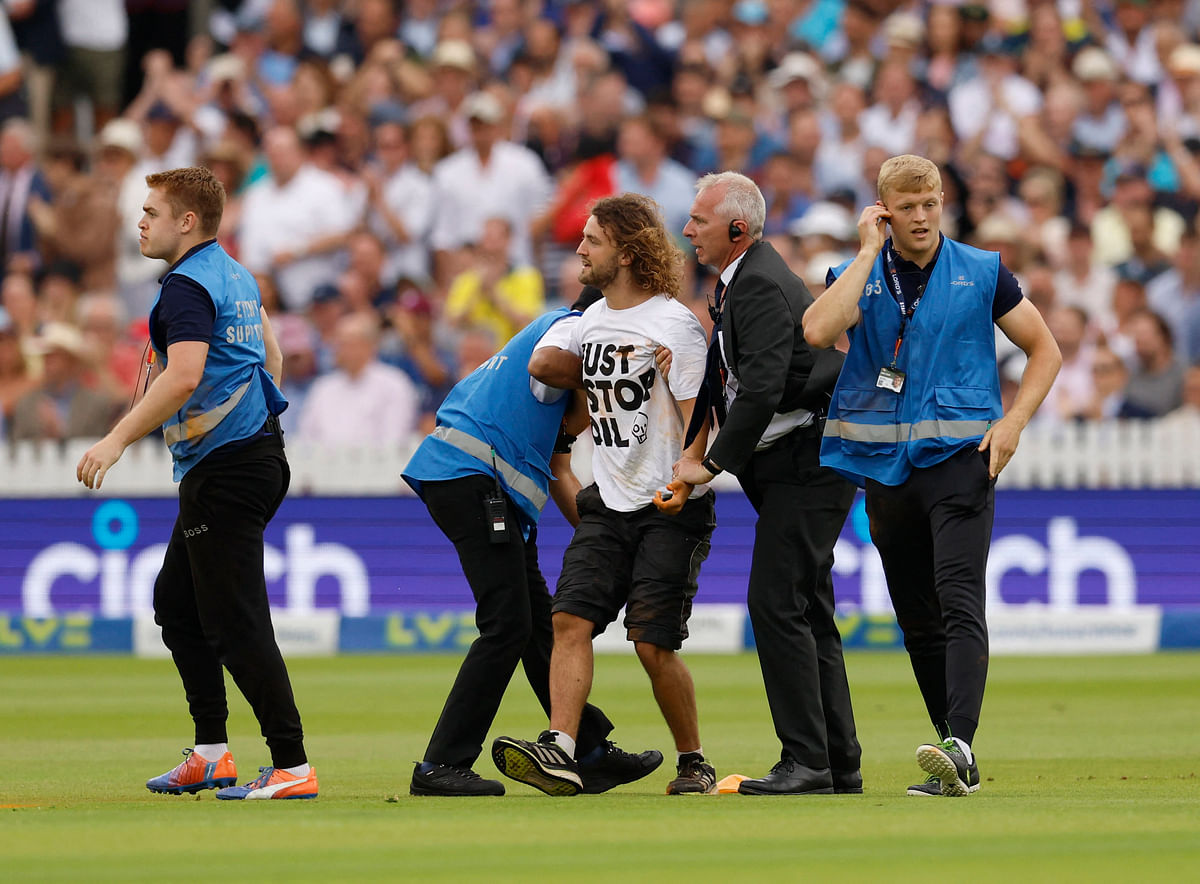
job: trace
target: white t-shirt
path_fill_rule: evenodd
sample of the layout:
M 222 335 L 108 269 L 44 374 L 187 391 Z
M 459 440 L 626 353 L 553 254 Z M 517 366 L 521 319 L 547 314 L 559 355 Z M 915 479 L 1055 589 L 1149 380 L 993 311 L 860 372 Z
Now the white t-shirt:
M 695 315 L 686 307 L 661 293 L 634 307 L 614 311 L 604 300 L 596 302 L 572 326 L 568 349 L 582 358 L 584 387 L 588 397 L 594 448 L 592 473 L 606 507 L 621 512 L 632 512 L 651 504 L 656 491 L 663 489 L 672 481 L 672 467 L 681 455 L 686 428 L 678 402 L 694 399 L 703 383 L 707 349 L 703 329 Z M 654 352 L 660 344 L 673 351 L 669 382 L 665 383 L 655 364 Z M 691 496 L 703 494 L 708 486 L 698 486 Z M 550 343 L 544 335 L 541 345 Z

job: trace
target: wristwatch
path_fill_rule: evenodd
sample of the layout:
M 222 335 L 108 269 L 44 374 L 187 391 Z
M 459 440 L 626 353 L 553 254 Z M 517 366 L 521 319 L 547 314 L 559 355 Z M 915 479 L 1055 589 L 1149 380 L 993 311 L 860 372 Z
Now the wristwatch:
M 706 456 L 701 462 L 701 466 L 710 472 L 714 477 L 721 473 L 722 469 L 714 463 L 710 457 Z

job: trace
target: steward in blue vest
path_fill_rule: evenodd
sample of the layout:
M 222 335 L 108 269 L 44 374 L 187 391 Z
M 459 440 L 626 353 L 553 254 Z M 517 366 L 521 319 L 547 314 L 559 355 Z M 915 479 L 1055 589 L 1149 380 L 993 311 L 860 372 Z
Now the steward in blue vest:
M 401 475 L 420 497 L 424 481 L 453 479 L 473 474 L 494 475 L 520 512 L 522 533 L 527 538 L 548 498 L 551 477 L 550 460 L 570 395 L 560 394 L 551 402 L 542 402 L 532 394 L 527 366 L 535 346 L 550 327 L 573 312 L 564 307 L 551 311 L 526 326 L 497 353 L 456 384 L 437 411 L 435 429 L 420 445 Z
M 263 566 L 265 529 L 287 494 L 290 473 L 276 416 L 288 405 L 279 388 L 283 359 L 252 274 L 226 254 L 215 240 L 225 202 L 224 188 L 208 168 L 192 167 L 151 174 L 139 226 L 141 254 L 170 263 L 150 313 L 151 346 L 161 371 L 127 415 L 80 459 L 76 475 L 88 488 L 97 487 L 128 446 L 160 425 L 174 460 L 174 478 L 179 484 L 179 509 L 154 587 L 153 612 L 178 672 L 194 723 L 194 742 L 179 766 L 146 782 L 149 791 L 174 795 L 215 788 L 223 800 L 317 798 L 317 774 L 307 761 L 301 722 L 286 667 L 275 638 Z M 271 764 L 246 785 L 236 785 L 237 771 L 227 740 L 228 706 L 222 669 L 228 670 L 255 714 L 271 755 Z
M 253 275 L 232 259 L 214 239 L 190 249 L 166 275 L 150 311 L 151 339 L 156 358 L 165 369 L 168 363 L 166 342 L 155 338 L 161 297 L 171 276 L 187 277 L 205 290 L 213 302 L 215 316 L 202 378 L 184 405 L 163 424 L 164 438 L 174 458 L 174 477 L 177 482 L 197 463 L 216 448 L 255 436 L 270 416 L 281 414 L 289 404 L 264 366 L 266 357 L 259 290 Z
M 575 392 L 544 388 L 535 396 L 528 367 L 535 350 L 548 331 L 602 296 L 598 289 L 587 289 L 571 310 L 558 308 L 533 321 L 490 359 L 456 384 L 437 412 L 435 430 L 421 442 L 402 475 L 421 498 L 440 529 L 454 545 L 476 604 L 475 619 L 480 633 L 467 651 L 422 758 L 414 768 L 409 792 L 415 795 L 478 796 L 505 794 L 502 782 L 482 778 L 472 770 L 518 662 L 547 715 L 550 709 L 551 597 L 538 563 L 537 524 L 550 489 L 552 456 L 568 454 L 570 437 L 562 426 Z M 583 711 L 578 741 L 585 789 L 598 793 L 649 774 L 662 760 L 661 752 L 626 753 L 605 738 L 614 727 L 600 709 L 588 704 Z M 578 479 L 564 471 L 555 497 L 563 507 L 563 491 L 578 490 Z
M 863 209 L 857 224 L 861 247 L 854 259 L 831 270 L 826 291 L 810 306 L 803 319 L 806 339 L 815 346 L 832 346 L 845 331 L 851 344 L 833 395 L 822 442 L 821 462 L 864 485 L 866 514 L 911 665 L 937 740 L 917 747 L 916 761 L 928 778 L 907 788 L 908 796 L 965 798 L 979 789 L 982 781 L 972 745 L 979 724 L 989 660 L 986 614 L 986 568 L 995 507 L 995 480 L 1016 451 L 1022 431 L 1050 389 L 1062 360 L 1058 348 L 1038 310 L 1028 301 L 998 255 L 948 240 L 940 232 L 943 203 L 940 169 L 927 158 L 905 154 L 886 160 L 879 170 L 877 203 Z M 1001 403 L 993 325 L 1028 356 L 1021 382 L 1007 410 Z
M 992 314 L 1000 256 L 945 239 L 911 319 L 893 294 L 891 240 L 884 245 L 872 268 L 858 305 L 863 319 L 847 331 L 851 344 L 830 404 L 821 447 L 821 462 L 861 485 L 867 477 L 887 485 L 900 485 L 915 467 L 932 466 L 967 446 L 977 446 L 991 423 L 1002 416 Z M 894 367 L 904 379 L 900 391 L 877 385 L 882 367 Z M 832 269 L 832 277 L 839 277 L 851 261 Z

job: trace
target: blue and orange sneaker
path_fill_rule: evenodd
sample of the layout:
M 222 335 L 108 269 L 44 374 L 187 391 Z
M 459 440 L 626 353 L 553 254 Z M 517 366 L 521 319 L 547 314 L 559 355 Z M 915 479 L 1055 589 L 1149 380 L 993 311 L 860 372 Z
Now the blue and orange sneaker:
M 261 767 L 259 778 L 241 786 L 231 786 L 218 791 L 216 797 L 223 800 L 288 799 L 309 799 L 316 798 L 318 794 L 318 782 L 315 769 L 311 768 L 306 776 L 296 776 L 283 770 L 270 767 Z
M 170 794 L 194 793 L 202 790 L 226 787 L 236 783 L 237 775 L 235 764 L 231 753 L 227 751 L 218 761 L 208 761 L 189 748 L 181 750 L 186 760 L 170 771 L 147 781 L 146 786 L 151 792 Z

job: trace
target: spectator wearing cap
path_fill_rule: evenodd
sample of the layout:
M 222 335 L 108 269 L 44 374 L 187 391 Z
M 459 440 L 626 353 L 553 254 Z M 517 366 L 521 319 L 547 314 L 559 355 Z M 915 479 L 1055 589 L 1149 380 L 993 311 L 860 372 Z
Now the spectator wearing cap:
M 382 242 L 387 254 L 384 276 L 388 283 L 394 284 L 401 276 L 425 282 L 431 279 L 428 240 L 434 213 L 434 184 L 431 172 L 421 169 L 410 156 L 409 133 L 405 125 L 398 121 L 383 121 L 372 129 L 373 156 L 363 173 L 368 189 L 366 225 Z
M 1133 343 L 1135 357 L 1127 391 L 1129 401 L 1158 417 L 1166 414 L 1182 404 L 1183 382 L 1186 366 L 1175 350 L 1173 337 L 1169 326 L 1163 318 L 1149 309 L 1140 309 L 1131 316 L 1129 330 Z
M 446 39 L 438 43 L 430 59 L 430 66 L 433 79 L 433 93 L 430 97 L 416 103 L 411 109 L 413 117 L 433 116 L 448 121 L 450 138 L 455 148 L 464 148 L 471 143 L 471 133 L 464 103 L 473 92 L 477 81 L 477 60 L 475 51 L 468 41 L 456 39 Z
M 1200 362 L 1200 236 L 1194 226 L 1188 226 L 1181 237 L 1179 247 L 1172 261 L 1171 269 L 1159 275 L 1147 285 L 1147 302 L 1150 308 L 1163 317 L 1169 326 L 1181 357 L 1188 363 Z
M 4 122 L 0 130 L 0 271 L 17 270 L 31 273 L 40 263 L 35 225 L 29 214 L 30 199 L 48 201 L 52 198 L 48 184 L 34 159 L 35 135 L 32 125 L 22 118 L 14 117 Z
M 84 384 L 85 360 L 84 341 L 78 329 L 66 323 L 47 323 L 33 343 L 42 358 L 42 376 L 37 386 L 18 400 L 14 406 L 9 436 L 14 440 L 51 440 L 62 441 L 103 435 L 110 429 L 119 412 L 119 404 L 101 391 L 89 388 Z
M 535 267 L 511 263 L 510 254 L 511 223 L 505 217 L 497 216 L 485 220 L 479 242 L 471 249 L 468 266 L 452 280 L 445 303 L 444 317 L 458 329 L 486 328 L 492 336 L 496 347 L 502 346 L 516 333 L 543 311 L 545 305 L 544 282 L 541 274 Z
M 1164 136 L 1173 136 L 1180 141 L 1200 138 L 1200 44 L 1186 43 L 1174 48 L 1167 57 L 1166 69 L 1168 76 L 1159 86 L 1156 96 L 1157 113 Z
M 1127 127 L 1126 119 L 1116 98 L 1116 87 L 1119 77 L 1119 69 L 1109 54 L 1097 46 L 1088 46 L 1079 51 L 1072 64 L 1072 72 L 1083 86 L 1083 106 L 1077 114 L 1072 127 L 1072 138 L 1077 145 L 1109 153 L 1115 149 Z
M 308 164 L 298 134 L 290 127 L 275 127 L 264 136 L 264 148 L 270 172 L 270 177 L 256 183 L 247 193 L 243 204 L 240 230 L 240 261 L 254 273 L 274 273 L 283 303 L 289 311 L 303 310 L 312 299 L 314 290 L 320 285 L 334 281 L 337 269 L 328 255 L 343 248 L 348 234 L 356 220 L 346 208 L 342 186 L 337 178 Z
M 402 279 L 398 284 L 396 297 L 386 308 L 386 314 L 392 333 L 386 338 L 381 354 L 383 361 L 404 371 L 416 385 L 420 395 L 421 428 L 424 433 L 432 431 L 434 414 L 453 385 L 455 358 L 453 350 L 438 339 L 433 305 L 428 296 L 410 281 Z
M 71 131 L 76 98 L 85 97 L 91 102 L 96 127 L 101 128 L 118 114 L 122 98 L 122 79 L 124 60 L 124 47 L 128 38 L 128 21 L 124 0 L 58 0 L 58 16 L 67 53 L 65 62 L 57 71 L 54 92 L 53 128 L 60 135 Z
M 193 165 L 198 148 L 195 125 L 195 112 L 199 104 L 197 76 L 190 70 L 176 66 L 173 56 L 164 49 L 154 49 L 138 60 L 144 72 L 141 89 L 122 115 L 143 125 L 145 147 L 142 155 L 147 174 Z
M 380 332 L 376 318 L 366 313 L 351 313 L 342 317 L 338 322 L 334 338 L 336 369 L 317 378 L 313 383 L 300 414 L 296 437 L 309 443 L 337 446 L 398 446 L 405 443 L 418 426 L 420 399 L 417 389 L 405 373 L 380 361 L 378 355 Z
M 530 224 L 543 211 L 551 198 L 552 183 L 543 165 L 531 150 L 504 138 L 505 111 L 499 100 L 489 92 L 477 92 L 467 99 L 463 107 L 470 122 L 472 143 L 440 161 L 434 171 L 436 211 L 430 242 L 435 252 L 435 279 L 442 284 L 448 283 L 452 252 L 480 240 L 485 219 L 496 217 L 507 218 L 511 225 L 510 265 L 517 267 L 533 266 Z
M 982 149 L 1010 161 L 1017 155 L 1019 146 L 1017 134 L 1021 126 L 1040 111 L 1042 99 L 1037 87 L 1018 73 L 1012 45 L 997 33 L 989 33 L 980 46 L 980 55 L 977 75 L 950 90 L 948 97 L 952 125 L 957 136 L 963 143 L 964 154 L 969 157 Z
M 775 117 L 769 128 L 769 133 L 777 137 L 785 137 L 791 116 L 796 112 L 810 110 L 818 106 L 826 91 L 826 85 L 820 63 L 810 53 L 795 51 L 785 55 L 776 67 L 767 73 L 766 81 L 777 106 Z
M 131 316 L 147 314 L 158 290 L 158 278 L 169 268 L 165 260 L 146 258 L 141 252 L 138 223 L 143 214 L 143 205 L 147 190 L 145 180 L 148 170 L 141 164 L 144 148 L 142 129 L 137 122 L 123 117 L 109 121 L 101 130 L 97 139 L 99 146 L 98 162 L 95 174 L 113 191 L 117 216 L 115 235 L 115 287 Z

